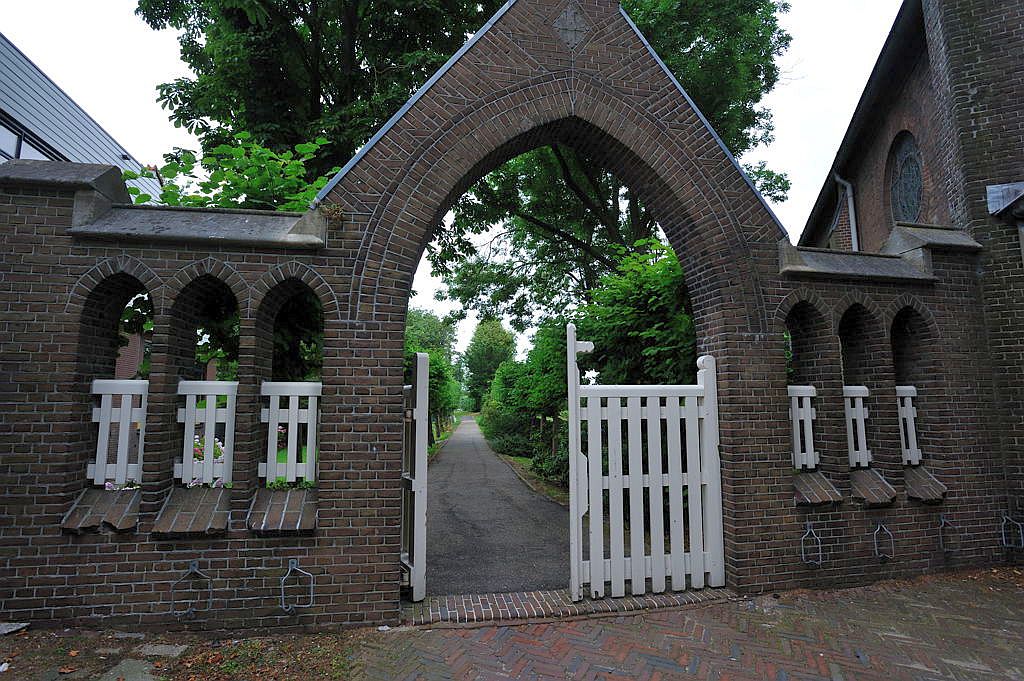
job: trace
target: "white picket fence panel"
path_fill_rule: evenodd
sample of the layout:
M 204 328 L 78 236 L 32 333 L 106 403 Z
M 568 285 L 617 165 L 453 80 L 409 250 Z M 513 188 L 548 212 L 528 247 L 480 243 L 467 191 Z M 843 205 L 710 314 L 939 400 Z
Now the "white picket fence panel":
M 799 470 L 815 470 L 820 462 L 820 455 L 815 448 L 814 433 L 814 422 L 816 418 L 816 410 L 813 406 L 812 400 L 817 397 L 816 387 L 812 386 L 788 386 L 788 393 L 790 400 L 790 412 L 792 427 L 792 446 L 794 467 Z
M 896 389 L 901 436 L 901 445 L 904 464 L 910 466 L 916 466 L 921 463 L 922 453 L 918 445 L 916 420 L 917 412 L 914 401 L 917 396 L 917 390 L 915 386 L 897 386 Z
M 869 413 L 863 401 L 871 394 L 866 386 L 844 386 L 843 390 L 849 460 L 850 468 L 868 468 L 872 460 L 872 454 L 867 445 L 866 430 L 866 425 Z
M 604 597 L 607 583 L 614 598 L 626 595 L 626 583 L 632 596 L 647 593 L 647 579 L 654 594 L 667 591 L 669 579 L 673 591 L 710 586 L 725 586 L 724 545 L 718 436 L 718 411 L 715 361 L 710 357 L 700 358 L 697 386 L 627 386 L 581 385 L 576 355 L 594 350 L 592 343 L 577 341 L 575 326 L 567 326 L 570 476 L 570 592 L 575 601 L 583 598 L 585 583 L 592 598 Z M 586 548 L 583 539 L 583 519 L 588 525 Z M 604 472 L 603 455 L 607 449 L 608 471 Z M 585 433 L 587 452 L 581 451 Z
M 220 381 L 179 381 L 178 395 L 185 397 L 185 406 L 177 410 L 177 421 L 184 424 L 182 460 L 174 464 L 174 477 L 187 484 L 196 479 L 207 485 L 219 479 L 224 483 L 231 483 L 236 405 L 238 382 Z M 224 435 L 221 457 L 215 457 L 218 424 L 224 424 Z M 195 458 L 196 439 L 200 425 L 202 432 L 200 437 L 203 453 L 200 459 Z M 226 397 L 226 405 L 218 408 L 218 401 L 221 396 Z M 200 400 L 205 400 L 205 405 L 198 407 Z
M 295 482 L 300 479 L 313 482 L 316 478 L 319 418 L 319 399 L 322 393 L 322 384 L 318 382 L 268 382 L 262 382 L 261 395 L 269 398 L 269 408 L 261 408 L 261 422 L 268 423 L 266 461 L 259 464 L 258 475 L 270 483 L 282 478 L 287 482 Z M 278 428 L 283 425 L 287 430 L 287 461 L 278 463 Z M 300 461 L 303 444 L 306 449 L 306 461 Z M 299 438 L 300 430 L 305 430 L 305 437 Z M 303 399 L 307 405 L 302 406 Z
M 414 602 L 422 601 L 425 596 L 426 554 L 426 525 L 429 409 L 428 397 L 429 381 L 429 356 L 425 353 L 417 353 L 412 384 L 404 386 L 404 421 L 403 440 L 401 565 L 408 579 Z
M 148 388 L 148 380 L 120 380 L 98 379 L 92 382 L 91 393 L 100 398 L 100 406 L 92 409 L 92 421 L 99 424 L 95 460 L 87 465 L 87 476 L 97 485 L 103 486 L 108 482 L 123 486 L 128 481 L 141 482 L 144 447 Z M 115 450 L 111 452 L 111 444 L 117 444 Z M 116 430 L 114 437 L 112 442 L 112 430 Z

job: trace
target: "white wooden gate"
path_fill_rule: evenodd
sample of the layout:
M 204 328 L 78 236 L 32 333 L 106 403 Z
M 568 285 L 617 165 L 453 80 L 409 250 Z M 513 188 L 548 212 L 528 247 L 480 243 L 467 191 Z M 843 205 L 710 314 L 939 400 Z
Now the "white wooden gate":
M 576 354 L 593 351 L 593 343 L 578 342 L 573 324 L 567 326 L 567 349 L 570 470 L 570 589 L 574 600 L 582 600 L 586 583 L 592 598 L 604 597 L 607 584 L 613 597 L 626 596 L 626 582 L 632 595 L 641 595 L 649 591 L 657 593 L 725 584 L 715 359 L 707 355 L 698 361 L 698 385 L 664 386 L 581 385 Z
M 401 563 L 412 593 L 412 600 L 418 602 L 425 598 L 427 483 L 429 410 L 428 399 L 429 377 L 429 356 L 425 353 L 416 353 L 412 384 L 404 386 L 404 421 L 402 491 L 402 530 Z

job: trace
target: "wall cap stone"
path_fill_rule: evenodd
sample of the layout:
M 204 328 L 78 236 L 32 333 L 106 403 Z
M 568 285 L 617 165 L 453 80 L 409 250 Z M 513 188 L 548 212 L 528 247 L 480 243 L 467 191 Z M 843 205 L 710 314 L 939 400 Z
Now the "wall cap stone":
M 41 186 L 72 190 L 92 190 L 101 194 L 113 203 L 128 203 L 130 199 L 122 178 L 121 170 L 113 166 L 101 164 L 89 164 L 21 159 L 14 159 L 0 165 L 0 184 L 11 186 Z
M 122 240 L 191 242 L 303 249 L 319 249 L 325 246 L 326 219 L 317 212 L 301 213 L 268 211 L 117 205 L 88 224 L 80 224 L 70 229 L 69 233 L 77 237 Z
M 801 247 L 795 246 L 785 239 L 779 242 L 780 262 L 780 274 L 787 277 L 801 277 L 839 279 L 857 279 L 890 282 L 919 282 L 930 283 L 936 281 L 936 277 L 928 271 L 923 271 L 898 255 L 874 254 Z
M 905 223 L 897 223 L 885 245 L 881 248 L 883 254 L 900 256 L 911 251 L 923 248 L 947 250 L 956 250 L 968 252 L 978 252 L 982 250 L 982 245 L 973 239 L 967 232 L 951 227 Z
M 1009 184 L 990 185 L 986 188 L 987 192 L 987 203 L 989 212 L 992 216 L 999 217 L 1008 216 L 1018 218 L 1024 217 L 1024 182 L 1017 182 Z

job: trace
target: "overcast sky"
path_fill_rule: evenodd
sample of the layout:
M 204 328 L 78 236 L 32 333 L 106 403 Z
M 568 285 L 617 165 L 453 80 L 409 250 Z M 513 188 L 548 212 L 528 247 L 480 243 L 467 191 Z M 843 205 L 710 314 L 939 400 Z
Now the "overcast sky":
M 0 0 L 0 30 L 142 163 L 160 162 L 163 153 L 176 146 L 199 148 L 193 137 L 169 124 L 166 113 L 155 101 L 157 85 L 189 73 L 179 58 L 176 38 L 170 31 L 154 32 L 134 15 L 135 0 Z M 823 183 L 871 69 L 899 9 L 900 0 L 791 0 L 792 10 L 781 21 L 794 38 L 791 49 L 780 61 L 784 79 L 763 102 L 775 114 L 776 136 L 774 144 L 746 155 L 745 161 L 765 160 L 771 168 L 788 174 L 794 185 L 786 202 L 772 206 L 793 240 L 798 236 Z M 415 284 L 418 295 L 413 304 L 445 311 L 431 299 L 437 283 L 431 280 L 426 266 L 420 266 Z M 465 347 L 473 321 L 461 325 L 459 345 Z

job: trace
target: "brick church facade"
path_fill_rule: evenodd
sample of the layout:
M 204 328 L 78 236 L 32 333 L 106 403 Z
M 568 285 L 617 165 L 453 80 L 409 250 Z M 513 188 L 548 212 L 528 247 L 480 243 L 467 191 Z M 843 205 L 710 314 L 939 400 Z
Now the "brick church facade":
M 174 622 L 187 612 L 195 626 L 322 626 L 399 621 L 401 576 L 404 321 L 419 257 L 447 210 L 478 178 L 525 151 L 554 142 L 582 148 L 639 192 L 663 228 L 685 269 L 701 348 L 717 361 L 725 581 L 739 591 L 848 584 L 970 565 L 997 564 L 1015 556 L 1015 501 L 1023 494 L 1022 235 L 1024 196 L 1019 93 L 1024 6 L 990 0 L 907 0 L 800 245 L 794 246 L 719 139 L 625 13 L 610 0 L 512 0 L 349 162 L 307 214 L 132 207 L 115 168 L 23 160 L 0 164 L 0 603 L 11 618 L 129 624 Z M 274 324 L 280 310 L 299 294 L 318 297 L 323 306 L 324 362 L 319 398 L 319 437 L 315 488 L 269 486 L 274 446 L 266 422 Z M 190 487 L 183 469 L 180 380 L 201 378 L 193 366 L 198 311 L 214 306 L 239 313 L 238 381 L 232 396 L 234 438 L 230 488 Z M 149 293 L 155 314 L 146 402 L 125 396 L 119 425 L 141 443 L 134 415 L 145 411 L 144 446 L 131 461 L 139 485 L 107 490 L 105 471 L 124 477 L 120 464 L 100 460 L 96 422 L 114 412 L 96 402 L 95 382 L 114 377 L 120 312 L 139 293 Z M 814 387 L 814 456 L 797 457 L 792 387 Z M 315 589 L 311 602 L 289 612 L 278 592 L 290 561 L 310 573 Z M 915 388 L 916 447 L 906 441 L 909 409 L 897 388 Z M 850 410 L 864 406 L 867 429 L 850 438 Z

